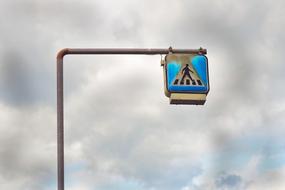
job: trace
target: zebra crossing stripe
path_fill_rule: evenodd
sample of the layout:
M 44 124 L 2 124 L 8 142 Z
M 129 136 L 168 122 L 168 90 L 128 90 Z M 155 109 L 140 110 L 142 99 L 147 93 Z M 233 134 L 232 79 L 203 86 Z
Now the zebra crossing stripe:
M 179 83 L 179 79 L 175 79 L 174 83 L 172 84 L 177 85 L 192 85 L 196 86 L 194 85 L 202 86 L 203 85 L 201 81 L 202 80 L 196 79 L 197 80 L 193 79 L 190 83 L 190 79 L 187 79 L 183 81 L 182 82 L 181 78 Z

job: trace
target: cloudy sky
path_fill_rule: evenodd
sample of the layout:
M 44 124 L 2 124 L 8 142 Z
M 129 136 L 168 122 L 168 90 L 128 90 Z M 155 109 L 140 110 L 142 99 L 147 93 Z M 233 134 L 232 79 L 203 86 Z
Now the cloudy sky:
M 171 44 L 172 48 L 207 48 L 208 53 L 211 90 L 204 106 L 180 106 L 170 105 L 163 92 L 162 68 L 160 66 L 160 56 L 65 56 L 64 74 L 65 96 L 65 111 L 66 189 L 73 190 L 203 190 L 281 190 L 285 189 L 285 116 L 284 61 L 285 39 L 285 29 L 284 0 L 249 0 L 245 1 L 209 0 L 202 1 L 186 0 L 140 0 L 51 0 L 47 1 L 25 0 L 0 0 L 0 189 L 19 190 L 53 190 L 57 189 L 56 174 L 56 77 L 55 57 L 58 51 L 66 47 L 101 47 L 168 48 Z

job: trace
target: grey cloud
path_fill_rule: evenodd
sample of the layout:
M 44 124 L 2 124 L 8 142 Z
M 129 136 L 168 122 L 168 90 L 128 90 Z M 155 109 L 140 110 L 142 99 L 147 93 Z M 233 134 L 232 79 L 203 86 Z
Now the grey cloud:
M 36 96 L 33 82 L 31 72 L 29 71 L 29 67 L 27 63 L 25 63 L 25 58 L 21 56 L 18 53 L 14 52 L 10 52 L 12 53 L 8 53 L 3 56 L 3 62 L 6 64 L 1 65 L 1 85 L 3 90 L 1 91 L 2 97 L 5 97 L 5 100 L 14 104 L 22 104 L 33 101 L 34 97 Z
M 142 18 L 138 14 L 136 11 L 129 11 L 131 12 L 127 12 L 123 17 L 114 18 L 114 20 L 112 24 L 113 28 L 113 33 L 117 40 L 120 41 L 131 41 L 135 40 L 136 41 L 141 38 L 141 30 L 143 26 Z M 143 43 L 141 42 L 140 42 L 138 43 Z
M 234 175 L 224 175 L 226 176 L 222 176 L 215 181 L 217 182 L 215 182 L 218 189 L 235 189 L 240 188 L 241 182 L 242 182 L 242 178 L 240 176 Z
M 55 131 L 49 130 L 50 126 L 54 125 L 54 117 L 50 117 L 50 112 L 46 110 L 41 110 L 41 113 L 36 111 L 26 110 L 24 111 L 6 107 L 1 105 L 1 118 L 0 141 L 1 145 L 0 150 L 1 157 L 0 158 L 0 180 L 5 182 L 1 183 L 1 188 L 17 189 L 26 187 L 31 189 L 40 188 L 49 180 L 55 179 L 55 170 L 53 167 L 55 163 L 55 146 L 51 146 L 54 140 Z M 50 120 L 43 124 L 42 122 L 43 118 Z
M 96 6 L 92 6 L 82 3 L 74 4 L 63 1 L 59 2 L 50 1 L 43 3 L 37 3 L 33 1 L 12 1 L 4 4 L 1 8 L 3 17 L 9 18 L 9 22 L 4 22 L 1 26 L 1 41 L 6 45 L 1 48 L 2 52 L 1 67 L 1 98 L 7 103 L 15 106 L 19 105 L 26 106 L 55 103 L 55 62 L 56 52 L 59 50 L 56 44 L 57 38 L 62 38 L 77 39 L 78 36 L 82 36 L 84 31 L 88 31 L 90 35 L 96 36 L 96 31 L 100 31 L 99 22 L 100 13 L 96 10 Z M 98 29 L 92 24 L 90 24 L 91 21 L 97 24 Z M 71 45 L 71 44 L 61 46 L 60 48 Z

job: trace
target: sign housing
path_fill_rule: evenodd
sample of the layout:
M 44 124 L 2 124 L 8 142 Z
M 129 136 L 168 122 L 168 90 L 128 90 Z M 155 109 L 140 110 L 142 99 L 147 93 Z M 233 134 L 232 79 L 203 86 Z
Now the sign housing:
M 187 104 L 202 105 L 206 102 L 206 97 L 210 89 L 209 85 L 208 68 L 208 60 L 205 55 L 197 54 L 174 54 L 170 53 L 165 58 L 165 64 L 163 64 L 164 72 L 164 83 L 165 95 L 170 98 L 170 104 Z

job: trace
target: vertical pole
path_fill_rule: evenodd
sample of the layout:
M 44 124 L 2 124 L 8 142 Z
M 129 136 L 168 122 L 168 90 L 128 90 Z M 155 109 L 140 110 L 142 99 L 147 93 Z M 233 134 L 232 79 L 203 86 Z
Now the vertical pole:
M 58 186 L 58 190 L 64 190 L 64 122 L 63 97 L 63 55 L 61 58 L 61 56 L 57 58 L 57 158 Z

